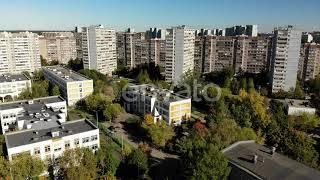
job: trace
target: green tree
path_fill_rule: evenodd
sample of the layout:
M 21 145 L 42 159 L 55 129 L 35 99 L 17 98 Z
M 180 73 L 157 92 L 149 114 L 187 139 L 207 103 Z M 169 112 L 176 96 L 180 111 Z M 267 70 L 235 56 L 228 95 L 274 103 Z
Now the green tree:
M 164 121 L 160 120 L 155 124 L 152 124 L 148 125 L 144 123 L 142 123 L 142 127 L 146 130 L 147 134 L 147 136 L 155 146 L 162 147 L 164 147 L 168 141 L 172 139 L 175 134 L 174 131 L 172 127 L 167 125 Z
M 10 176 L 10 165 L 8 161 L 3 157 L 5 156 L 0 156 L 0 179 L 6 179 L 6 177 Z
M 248 92 L 256 90 L 255 89 L 255 87 L 253 78 L 249 78 L 248 83 L 248 85 L 247 89 L 248 87 Z
M 194 163 L 194 167 L 190 179 L 198 180 L 217 179 L 227 179 L 231 169 L 228 165 L 228 161 L 216 146 L 210 145 L 208 145 L 202 154 L 198 154 L 193 161 Z
M 70 59 L 70 62 L 69 60 L 67 66 L 70 70 L 71 69 L 77 72 L 78 71 L 83 69 L 83 63 L 80 59 L 76 58 L 77 59 L 72 60 L 74 59 Z
M 97 155 L 97 167 L 99 176 L 103 176 L 108 174 L 109 173 L 113 175 L 115 174 L 118 167 L 120 163 L 118 159 L 116 159 L 112 153 L 111 149 L 107 149 L 106 147 L 101 147 L 98 152 Z
M 303 86 L 301 86 L 299 81 L 297 81 L 296 86 L 296 87 L 293 94 L 294 98 L 299 99 L 304 99 L 305 96 L 304 91 L 302 87 Z
M 91 150 L 87 149 L 69 149 L 71 150 L 66 150 L 63 154 L 63 156 L 59 158 L 59 160 L 58 164 L 60 168 L 59 170 L 59 174 L 62 178 L 67 179 L 73 180 L 82 179 L 94 179 L 96 178 L 97 166 L 96 158 L 95 157 Z
M 115 104 L 109 104 L 103 112 L 103 114 L 106 119 L 107 120 L 112 121 L 123 112 L 124 112 L 124 110 L 121 106 L 121 105 L 117 103 Z
M 147 168 L 149 167 L 148 162 L 148 157 L 139 149 L 135 149 L 126 159 L 126 165 L 128 169 L 128 174 L 129 172 L 131 176 L 136 177 L 142 177 L 146 174 L 147 174 L 149 169 Z
M 14 179 L 28 179 L 32 178 L 37 177 L 42 173 L 43 173 L 45 169 L 45 165 L 43 161 L 41 161 L 41 159 L 34 157 L 28 154 L 22 154 L 12 159 L 12 163 L 11 161 L 11 174 L 13 175 Z
M 141 70 L 138 75 L 136 79 L 137 82 L 141 84 L 150 83 L 151 81 L 148 73 L 147 70 Z
M 240 88 L 246 90 L 247 88 L 247 79 L 246 78 L 242 78 L 240 82 Z

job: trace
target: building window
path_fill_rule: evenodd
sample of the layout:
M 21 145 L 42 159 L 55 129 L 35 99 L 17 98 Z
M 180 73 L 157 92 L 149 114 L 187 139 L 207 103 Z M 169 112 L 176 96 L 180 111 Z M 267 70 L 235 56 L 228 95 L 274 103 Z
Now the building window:
M 58 147 L 54 149 L 54 152 L 61 151 L 62 148 L 60 147 Z
M 70 147 L 70 142 L 68 141 L 66 142 L 65 143 L 65 149 L 69 149 Z
M 48 146 L 45 146 L 45 152 L 50 152 L 51 150 L 51 149 L 50 145 L 46 145 Z
M 98 139 L 97 135 L 93 135 L 95 136 L 91 136 L 91 141 L 94 141 Z
M 95 145 L 92 145 L 91 149 L 92 147 L 92 150 L 97 150 L 98 149 L 98 145 L 97 144 L 93 144 Z
M 34 150 L 34 154 L 37 155 L 41 154 L 40 153 L 40 148 L 35 148 Z
M 79 144 L 79 139 L 75 139 L 74 142 L 74 143 L 77 147 Z
M 86 143 L 89 142 L 90 138 L 89 140 L 89 137 L 84 138 L 82 139 L 82 143 Z

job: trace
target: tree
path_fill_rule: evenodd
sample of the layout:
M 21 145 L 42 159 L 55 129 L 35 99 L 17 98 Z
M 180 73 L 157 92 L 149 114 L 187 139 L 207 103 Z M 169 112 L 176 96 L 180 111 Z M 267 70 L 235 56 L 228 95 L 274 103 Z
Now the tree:
M 97 166 L 96 158 L 90 149 L 72 149 L 68 150 L 67 149 L 59 159 L 58 163 L 59 167 L 59 174 L 62 178 L 67 179 L 75 180 L 78 179 L 94 179 L 96 178 Z
M 297 81 L 295 90 L 294 91 L 293 97 L 297 99 L 304 99 L 305 96 L 304 91 L 302 87 L 303 86 L 301 86 L 299 81 Z
M 150 125 L 154 124 L 154 116 L 153 118 L 152 114 L 149 113 L 145 115 L 144 118 L 144 123 L 149 126 Z
M 135 149 L 126 159 L 126 165 L 128 169 L 128 173 L 132 176 L 137 177 L 141 177 L 146 174 L 148 173 L 148 157 L 139 149 Z
M 320 118 L 316 115 L 309 114 L 307 113 L 303 113 L 302 115 L 298 116 L 289 116 L 289 121 L 295 129 L 297 129 L 301 131 L 308 132 L 309 132 L 315 129 L 320 123 Z
M 6 179 L 6 177 L 10 176 L 10 165 L 8 161 L 3 157 L 5 156 L 0 156 L 0 179 Z
M 195 165 L 191 175 L 190 179 L 198 180 L 217 179 L 227 179 L 231 169 L 228 165 L 228 161 L 216 146 L 210 145 L 208 145 L 204 151 L 203 153 L 199 154 L 198 155 L 193 161 Z
M 248 83 L 248 85 L 247 89 L 248 87 L 248 92 L 256 90 L 255 89 L 255 87 L 253 78 L 249 78 Z
M 74 59 L 70 59 L 70 62 L 69 60 L 67 66 L 70 70 L 71 69 L 77 72 L 78 71 L 83 69 L 83 63 L 80 59 L 76 58 L 77 59 L 72 60 Z
M 116 103 L 117 104 L 109 104 L 103 112 L 103 114 L 106 119 L 107 120 L 111 121 L 113 120 L 124 111 L 120 104 Z
M 111 149 L 104 149 L 100 148 L 97 154 L 97 165 L 98 173 L 101 177 L 102 176 L 109 174 L 109 173 L 113 175 L 115 174 L 118 167 L 120 163 L 119 160 L 116 159 L 112 153 Z
M 146 125 L 148 124 L 142 123 L 142 128 L 147 132 L 147 136 L 155 146 L 162 147 L 164 147 L 168 141 L 172 139 L 175 134 L 173 129 L 172 127 L 167 125 L 163 120 L 159 120 L 156 124 Z
M 58 86 L 50 82 L 49 81 L 48 87 L 49 95 L 52 96 L 56 96 L 60 95 L 60 91 Z
M 41 161 L 41 159 L 34 157 L 33 157 L 29 154 L 22 154 L 12 159 L 12 163 L 11 161 L 11 174 L 13 175 L 14 179 L 28 179 L 32 178 L 37 177 L 42 173 L 43 173 L 45 169 L 45 165 L 43 161 Z
M 141 84 L 150 83 L 151 81 L 149 77 L 149 75 L 147 71 L 148 70 L 141 70 L 138 75 L 136 79 L 137 82 Z
M 246 90 L 247 88 L 247 79 L 246 78 L 242 78 L 240 82 L 240 88 Z

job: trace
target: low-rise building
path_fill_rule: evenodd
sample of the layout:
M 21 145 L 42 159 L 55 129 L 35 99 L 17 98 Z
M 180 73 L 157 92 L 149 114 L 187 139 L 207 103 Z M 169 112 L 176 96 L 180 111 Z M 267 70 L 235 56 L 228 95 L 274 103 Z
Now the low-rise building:
M 22 74 L 4 74 L 0 76 L 0 99 L 1 97 L 3 102 L 5 98 L 14 99 L 24 90 L 27 89 L 31 89 L 31 81 L 26 75 Z
M 288 115 L 300 115 L 304 113 L 313 114 L 317 113 L 316 112 L 316 108 L 315 108 L 311 105 L 310 101 L 306 100 L 288 99 L 285 100 L 285 104 L 287 111 Z
M 5 138 L 8 157 L 10 161 L 18 155 L 26 153 L 40 158 L 43 160 L 55 159 L 61 156 L 65 150 L 69 149 L 78 148 L 89 148 L 95 151 L 100 147 L 99 140 L 99 129 L 93 124 L 90 121 L 81 119 L 83 120 L 70 121 L 63 123 L 59 123 L 59 125 L 54 127 L 44 127 L 41 129 L 30 129 L 22 131 L 17 132 L 13 132 L 5 134 Z
M 63 97 L 67 100 L 67 104 L 70 106 L 75 104 L 76 102 L 85 97 L 93 93 L 93 80 L 89 79 L 86 77 L 78 73 L 64 67 L 60 66 L 46 66 L 48 67 L 43 67 L 43 70 L 45 78 L 52 83 L 58 86 L 59 87 Z
M 280 154 L 275 151 L 276 149 L 271 147 L 271 148 L 258 144 L 253 141 L 240 141 L 230 146 L 222 151 L 229 161 L 231 167 L 231 171 L 228 179 L 233 180 L 245 179 L 248 180 L 262 180 L 266 179 L 271 180 L 286 180 L 315 179 L 319 179 L 320 173 L 318 170 L 308 167 L 303 164 L 293 160 L 285 156 Z
M 13 102 L 4 103 L 0 104 L 0 110 L 1 130 L 3 134 L 7 133 L 11 131 L 17 131 L 27 129 L 31 129 L 36 130 L 45 128 L 54 127 L 58 125 L 58 123 L 62 123 L 66 121 L 67 113 L 66 105 L 66 101 L 62 98 L 58 96 L 51 96 L 53 97 L 37 98 L 39 99 L 17 101 Z
M 125 109 L 129 112 L 137 113 L 144 116 L 145 115 L 151 113 L 156 120 L 161 119 L 165 120 L 169 124 L 174 124 L 176 125 L 181 124 L 182 121 L 188 120 L 191 116 L 191 98 L 184 97 L 173 93 L 174 92 L 164 89 L 157 89 L 150 85 L 145 84 L 143 85 L 135 85 L 129 86 L 124 94 L 124 103 Z

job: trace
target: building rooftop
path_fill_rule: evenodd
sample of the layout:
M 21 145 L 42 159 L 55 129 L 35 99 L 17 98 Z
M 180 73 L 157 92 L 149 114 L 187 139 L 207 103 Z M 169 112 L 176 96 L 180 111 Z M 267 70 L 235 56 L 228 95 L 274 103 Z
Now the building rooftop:
M 224 155 L 228 158 L 230 163 L 238 167 L 244 171 L 249 174 L 253 174 L 258 177 L 262 179 L 278 180 L 279 179 L 285 180 L 314 179 L 320 179 L 320 171 L 306 166 L 303 164 L 289 158 L 276 152 L 271 156 L 271 149 L 265 146 L 257 144 L 253 141 L 240 141 L 223 150 Z M 256 153 L 258 158 L 256 163 L 253 162 L 253 158 Z M 234 172 L 239 173 L 239 170 Z
M 45 106 L 45 104 L 47 104 L 59 102 L 63 102 L 65 101 L 62 97 L 58 96 L 49 96 L 51 97 L 35 98 L 37 99 L 28 100 L 24 100 L 11 102 L 1 103 L 0 106 L 0 111 L 5 110 L 17 108 L 23 108 L 27 110 L 34 111 L 41 110 L 41 107 Z M 40 110 L 39 108 L 40 106 Z
M 128 87 L 129 92 L 130 91 L 133 91 L 138 93 L 143 94 L 150 97 L 155 97 L 163 101 L 174 102 L 183 100 L 190 99 L 190 98 L 177 94 L 174 94 L 173 91 L 166 89 L 155 88 L 154 86 L 147 84 L 144 84 L 140 85 L 133 85 Z
M 289 107 L 293 107 L 308 108 L 313 108 L 310 101 L 306 100 L 290 99 L 285 99 L 285 103 L 288 104 Z
M 23 74 L 2 74 L 4 75 L 0 75 L 0 83 L 9 82 L 19 81 L 23 81 L 30 80 Z
M 32 129 L 36 130 L 45 128 L 54 127 L 58 125 L 60 119 L 65 119 L 64 114 L 60 109 L 54 108 L 48 105 L 52 103 L 65 102 L 65 100 L 58 96 L 53 96 L 51 97 L 41 98 L 37 99 L 20 101 L 13 102 L 0 104 L 0 111 L 4 110 L 8 110 L 20 108 L 23 110 L 19 113 L 16 118 L 18 124 L 13 124 L 9 125 L 9 130 L 14 130 L 18 128 L 21 129 Z
M 43 67 L 43 69 L 50 72 L 55 75 L 55 76 L 60 78 L 62 80 L 67 82 L 80 81 L 90 80 L 90 79 L 81 74 L 74 71 L 70 69 L 68 69 L 62 66 L 56 65 L 58 66 L 49 66 Z
M 29 144 L 35 143 L 48 140 L 51 139 L 59 138 L 72 135 L 97 129 L 98 128 L 89 121 L 84 119 L 80 119 L 82 120 L 71 121 L 63 123 L 58 126 L 50 128 L 43 129 L 35 131 L 36 130 L 26 130 L 17 132 L 13 132 L 5 134 L 6 144 L 7 148 L 12 148 L 24 145 Z M 52 131 L 53 132 L 58 132 L 58 135 L 57 135 L 53 137 Z

